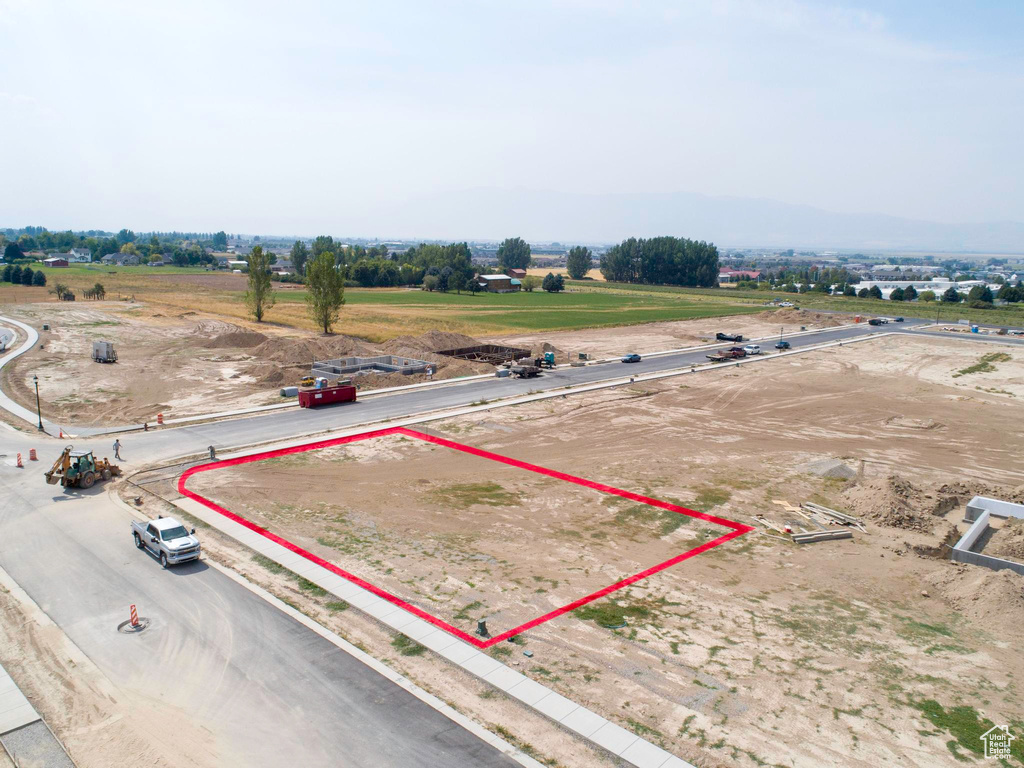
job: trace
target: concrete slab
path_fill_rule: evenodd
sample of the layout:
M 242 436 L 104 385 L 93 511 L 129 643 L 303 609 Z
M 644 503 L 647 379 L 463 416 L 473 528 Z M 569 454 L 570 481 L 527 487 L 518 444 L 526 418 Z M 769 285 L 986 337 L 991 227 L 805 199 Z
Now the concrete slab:
M 454 644 L 450 645 L 439 651 L 439 654 L 455 664 L 461 666 L 476 654 L 480 652 L 461 640 L 457 640 Z
M 528 706 L 532 706 L 538 701 L 547 696 L 552 690 L 534 680 L 526 679 L 526 680 L 508 691 L 508 694 L 518 699 Z
M 572 712 L 581 708 L 581 705 L 555 692 L 551 692 L 532 705 L 534 709 L 557 722 L 559 722 Z
M 660 768 L 672 755 L 658 746 L 639 738 L 620 754 L 621 758 L 640 768 Z
M 564 726 L 587 738 L 604 726 L 608 724 L 607 720 L 599 715 L 581 706 L 558 722 Z
M 673 755 L 667 760 L 658 767 L 660 768 L 696 768 L 694 765 L 679 758 Z
M 484 653 L 477 651 L 476 653 L 460 665 L 469 672 L 479 677 L 485 677 L 499 668 L 503 665 Z
M 31 723 L 40 720 L 39 716 L 31 705 L 26 701 L 17 707 L 4 712 L 0 712 L 0 734 L 4 734 Z
M 616 755 L 620 755 L 635 742 L 640 738 L 636 735 L 611 722 L 607 723 L 590 735 L 589 739 L 595 743 Z
M 418 618 L 415 622 L 409 624 L 403 627 L 401 631 L 410 638 L 418 642 L 437 631 L 436 627 L 428 622 Z
M 483 678 L 487 682 L 493 685 L 503 691 L 507 692 L 525 682 L 528 679 L 522 674 L 503 665 Z
M 450 635 L 447 631 L 435 628 L 433 632 L 420 639 L 419 642 L 426 647 L 434 652 L 439 653 L 443 650 L 461 642 L 456 638 Z

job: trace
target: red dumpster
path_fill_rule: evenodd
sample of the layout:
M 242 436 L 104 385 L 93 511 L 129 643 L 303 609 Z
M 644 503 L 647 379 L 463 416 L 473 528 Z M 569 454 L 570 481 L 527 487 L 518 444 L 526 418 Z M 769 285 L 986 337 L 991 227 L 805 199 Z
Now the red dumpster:
M 356 387 L 351 385 L 338 385 L 340 386 L 327 387 L 319 389 L 307 388 L 300 389 L 298 393 L 298 400 L 300 407 L 310 408 L 333 403 L 356 401 Z

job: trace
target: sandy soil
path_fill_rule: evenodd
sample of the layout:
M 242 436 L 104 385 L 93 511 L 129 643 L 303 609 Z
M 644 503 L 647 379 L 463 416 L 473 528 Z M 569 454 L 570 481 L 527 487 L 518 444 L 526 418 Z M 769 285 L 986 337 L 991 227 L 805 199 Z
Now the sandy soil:
M 773 337 L 781 331 L 788 333 L 799 331 L 803 325 L 809 329 L 832 327 L 852 322 L 848 316 L 819 313 L 805 310 L 785 309 L 751 315 L 663 322 L 613 328 L 511 335 L 489 338 L 491 342 L 531 348 L 536 352 L 542 351 L 546 343 L 576 359 L 579 352 L 585 352 L 596 358 L 612 357 L 632 352 L 643 354 L 713 342 L 716 332 L 740 333 L 746 338 Z
M 377 346 L 341 334 L 329 337 L 243 321 L 234 323 L 188 311 L 168 314 L 168 310 L 130 302 L 84 302 L 75 304 L 53 303 L 20 305 L 18 317 L 38 330 L 42 346 L 4 369 L 3 390 L 24 406 L 35 409 L 34 375 L 39 376 L 39 393 L 44 416 L 57 423 L 91 425 L 154 422 L 158 413 L 170 418 L 279 403 L 281 386 L 295 385 L 308 373 L 311 360 L 356 355 L 398 354 L 426 359 L 437 365 L 436 379 L 493 371 L 492 367 L 431 354 L 428 350 L 460 345 L 470 337 L 437 332 L 414 338 L 402 337 Z M 367 375 L 355 379 L 360 389 L 412 384 L 427 379 L 426 375 Z M 117 364 L 98 364 L 91 360 L 92 341 L 113 341 L 119 357 Z M 44 323 L 50 324 L 50 331 L 41 330 Z
M 1018 458 L 1024 451 L 1024 436 L 1004 426 L 1024 415 L 1018 399 L 941 378 L 975 363 L 979 351 L 952 340 L 927 342 L 928 362 L 918 339 L 887 339 L 882 343 L 832 349 L 772 364 L 632 386 L 595 396 L 522 405 L 434 426 L 439 433 L 488 450 L 754 524 L 754 515 L 778 516 L 773 500 L 817 502 L 865 516 L 869 531 L 850 540 L 800 546 L 760 533 L 750 534 L 631 586 L 588 611 L 557 618 L 521 636 L 534 657 L 523 663 L 516 646 L 502 644 L 491 652 L 522 662 L 521 670 L 701 766 L 955 766 L 949 732 L 928 720 L 916 703 L 930 698 L 946 708 L 966 704 L 996 722 L 1015 722 L 1022 709 L 1014 680 L 1024 674 L 1024 588 L 1019 577 L 977 571 L 931 555 L 957 531 L 967 494 L 976 487 L 1012 490 L 1024 483 Z M 215 487 L 218 501 L 247 507 L 277 530 L 397 589 L 402 596 L 474 618 L 483 611 L 496 623 L 566 599 L 596 571 L 618 572 L 702 532 L 703 522 L 668 530 L 645 510 L 599 502 L 541 482 L 466 463 L 460 480 L 443 450 L 383 442 L 270 466 L 245 480 L 268 490 L 267 502 L 259 506 L 251 489 Z M 806 473 L 809 462 L 839 458 L 858 472 L 847 482 Z M 312 471 L 330 491 L 296 503 L 293 495 Z M 1010 391 L 1016 362 L 999 364 L 988 389 Z M 922 525 L 910 525 L 890 508 L 900 505 Z M 600 626 L 616 615 L 628 624 L 618 630 Z M 485 482 L 499 489 L 454 489 Z

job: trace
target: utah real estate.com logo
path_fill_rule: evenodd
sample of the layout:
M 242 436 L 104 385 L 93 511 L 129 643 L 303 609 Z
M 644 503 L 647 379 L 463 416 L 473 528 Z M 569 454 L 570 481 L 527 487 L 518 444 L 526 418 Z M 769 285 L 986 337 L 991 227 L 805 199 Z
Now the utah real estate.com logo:
M 1011 757 L 1011 743 L 1016 737 L 1012 735 L 1007 725 L 994 726 L 979 737 L 984 742 L 984 754 L 985 758 L 993 758 L 995 759 Z

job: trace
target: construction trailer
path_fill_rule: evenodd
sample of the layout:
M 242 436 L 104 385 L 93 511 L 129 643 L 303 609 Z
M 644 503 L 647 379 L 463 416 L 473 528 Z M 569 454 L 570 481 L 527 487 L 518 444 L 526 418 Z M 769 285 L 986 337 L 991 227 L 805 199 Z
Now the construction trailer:
M 117 353 L 112 342 L 106 341 L 94 341 L 92 345 L 92 358 L 94 362 L 109 363 L 113 363 L 117 362 Z

